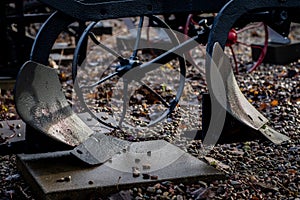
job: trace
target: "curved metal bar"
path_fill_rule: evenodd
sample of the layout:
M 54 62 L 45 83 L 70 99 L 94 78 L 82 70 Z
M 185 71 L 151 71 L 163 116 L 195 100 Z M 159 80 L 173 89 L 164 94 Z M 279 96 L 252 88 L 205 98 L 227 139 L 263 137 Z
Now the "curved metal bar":
M 170 106 L 169 103 L 164 100 L 161 95 L 160 95 L 150 87 L 144 82 L 140 80 L 137 81 L 150 92 L 154 95 L 161 101 L 164 106 L 168 107 Z
M 95 26 L 96 22 L 91 22 L 84 31 L 80 38 L 78 42 L 75 50 L 74 53 L 72 65 L 72 78 L 74 83 L 76 81 L 77 73 L 78 62 L 80 55 L 80 48 L 83 44 L 87 37 L 87 34 L 88 36 L 90 30 Z
M 33 44 L 30 56 L 30 60 L 46 65 L 48 65 L 48 59 L 53 45 L 59 34 L 64 30 L 72 23 L 76 21 L 75 19 L 67 15 L 60 12 L 54 12 L 46 21 L 42 26 L 39 31 L 37 35 Z

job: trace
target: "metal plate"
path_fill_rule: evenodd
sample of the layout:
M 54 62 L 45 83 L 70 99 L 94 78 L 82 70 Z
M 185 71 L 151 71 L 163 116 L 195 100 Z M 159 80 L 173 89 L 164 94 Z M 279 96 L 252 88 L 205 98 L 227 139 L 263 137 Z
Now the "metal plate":
M 104 164 L 94 167 L 83 165 L 68 152 L 62 152 L 28 155 L 18 155 L 18 167 L 22 174 L 30 185 L 39 199 L 98 199 L 104 195 L 131 187 L 138 186 L 165 180 L 174 181 L 186 182 L 194 180 L 210 180 L 224 178 L 224 174 L 185 152 L 175 146 L 161 140 L 159 141 L 152 141 L 133 143 L 129 150 L 113 156 L 112 159 Z M 134 177 L 132 171 L 132 167 L 140 168 L 140 176 Z M 146 179 L 142 177 L 142 173 L 149 174 L 151 178 Z M 147 168 L 142 166 L 148 163 Z

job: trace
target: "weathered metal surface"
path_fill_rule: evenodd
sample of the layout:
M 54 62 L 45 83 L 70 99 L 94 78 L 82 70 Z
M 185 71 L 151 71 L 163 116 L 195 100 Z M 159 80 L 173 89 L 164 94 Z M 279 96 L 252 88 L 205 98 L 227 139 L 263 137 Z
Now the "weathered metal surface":
M 0 124 L 0 155 L 3 155 L 13 153 L 18 153 L 25 149 L 24 145 L 25 137 L 25 123 L 21 120 L 9 120 L 5 121 L 1 121 Z
M 66 99 L 61 89 L 61 85 L 56 72 L 55 69 L 30 61 L 25 63 L 20 72 L 16 83 L 15 96 L 16 108 L 20 116 L 26 123 L 52 138 L 62 142 L 71 146 L 75 146 L 86 140 L 93 132 L 73 111 Z
M 247 126 L 242 122 L 237 119 L 230 114 L 226 112 L 224 124 L 222 131 L 217 141 L 218 144 L 234 143 L 239 142 L 243 142 L 256 140 L 260 140 L 262 141 L 267 139 L 258 131 L 251 128 Z M 204 140 L 207 134 L 209 127 L 211 119 L 212 110 L 210 96 L 207 92 L 207 94 L 203 94 L 202 99 L 202 130 L 197 132 L 197 133 L 196 139 L 199 139 Z
M 5 121 L 0 121 L 0 155 L 14 154 L 23 153 L 35 153 L 50 152 L 57 151 L 68 150 L 72 149 L 72 147 L 61 145 L 63 144 L 57 144 L 55 140 L 50 140 L 48 136 L 45 136 L 38 131 L 28 126 L 27 127 L 25 122 L 21 120 L 7 120 Z M 90 128 L 95 132 L 100 133 L 108 133 L 112 130 L 109 128 L 104 126 L 95 119 L 91 117 L 88 113 L 78 113 L 79 118 Z M 103 116 L 107 114 L 104 113 L 97 113 L 97 116 Z M 108 118 L 107 121 L 112 121 L 113 119 Z
M 30 126 L 36 129 L 43 134 L 63 143 L 71 146 L 75 146 L 79 145 L 72 153 L 82 160 L 90 164 L 99 164 L 104 162 L 112 156 L 123 149 L 127 144 L 127 142 L 116 139 L 101 133 L 94 132 L 90 127 L 86 125 L 72 109 L 68 103 L 62 91 L 60 83 L 55 69 L 30 61 L 25 63 L 20 72 L 16 85 L 15 95 L 16 99 L 16 108 L 21 118 Z
M 269 44 L 287 44 L 291 43 L 291 40 L 286 36 L 284 36 L 280 34 L 270 27 L 268 27 Z M 290 25 L 288 27 L 288 31 L 287 31 L 289 34 Z
M 178 181 L 184 182 L 194 180 L 208 180 L 224 178 L 224 174 L 171 144 L 161 141 L 152 141 L 133 143 L 129 150 L 120 152 L 120 154 L 114 155 L 110 161 L 96 167 L 92 167 L 84 165 L 72 156 L 69 151 L 42 154 L 24 155 L 18 155 L 18 167 L 22 174 L 32 187 L 39 199 L 47 199 L 51 200 L 62 199 L 83 199 L 98 198 L 103 195 L 110 194 L 119 190 L 124 189 L 138 185 L 140 186 L 151 183 L 165 180 Z M 139 168 L 140 174 L 135 177 L 133 175 L 133 168 Z M 144 179 L 142 174 L 148 174 L 153 178 Z
M 267 138 L 274 143 L 278 144 L 289 139 L 290 138 L 277 132 L 271 128 L 267 126 L 268 120 L 252 106 L 245 97 L 240 90 L 234 76 L 230 62 L 229 58 L 228 58 L 219 44 L 215 42 L 214 48 L 212 54 L 212 59 L 210 62 L 210 66 L 207 66 L 211 69 L 216 68 L 220 73 L 211 73 L 210 76 L 219 76 L 222 80 L 222 86 L 224 87 L 226 96 L 222 96 L 219 91 L 219 86 L 213 83 L 214 79 L 213 77 L 208 77 L 208 84 L 211 94 L 217 99 L 217 103 L 221 104 L 221 106 L 224 109 L 235 118 L 254 130 L 258 130 Z M 222 104 L 222 99 L 225 99 L 226 104 Z
M 106 136 L 105 134 L 96 132 L 92 135 L 86 140 L 75 148 L 73 150 L 71 153 L 86 163 L 92 165 L 97 165 L 106 162 L 109 158 L 110 160 L 111 156 L 123 150 L 125 150 L 130 147 L 131 143 L 130 142 L 119 139 L 112 136 Z
M 268 139 L 274 143 L 277 144 L 279 144 L 290 139 L 289 137 L 280 133 L 273 129 L 269 126 L 265 124 L 266 125 L 264 125 L 260 128 L 257 130 L 261 133 Z
M 232 67 L 229 59 L 223 51 L 219 44 L 217 42 L 213 50 L 212 59 L 211 64 L 218 68 L 220 74 L 224 84 L 225 88 L 226 95 L 227 105 L 223 105 L 230 113 L 238 119 L 254 129 L 257 129 L 263 126 L 268 120 L 252 106 L 241 92 L 233 74 Z M 211 75 L 218 75 L 217 73 Z
M 142 1 L 136 0 L 125 0 L 121 1 L 111 0 L 87 0 L 83 1 L 69 0 L 64 2 L 57 0 L 41 0 L 41 2 L 49 5 L 54 8 L 75 18 L 80 19 L 84 21 L 91 21 L 89 20 L 97 21 L 103 19 L 119 18 L 143 15 L 167 14 L 171 14 L 183 12 L 187 13 L 200 12 L 218 12 L 222 7 L 229 0 L 220 0 L 216 1 L 204 0 L 176 1 L 176 3 L 172 0 L 157 1 L 151 0 L 146 0 Z

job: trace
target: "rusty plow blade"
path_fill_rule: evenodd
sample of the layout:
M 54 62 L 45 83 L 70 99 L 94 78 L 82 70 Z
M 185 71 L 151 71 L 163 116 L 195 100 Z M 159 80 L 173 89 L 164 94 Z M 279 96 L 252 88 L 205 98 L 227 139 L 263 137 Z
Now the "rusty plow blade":
M 24 64 L 19 73 L 15 88 L 15 98 L 16 108 L 19 115 L 26 123 L 40 132 L 55 140 L 76 148 L 71 151 L 72 154 L 88 164 L 99 164 L 103 163 L 128 146 L 128 142 L 117 139 L 99 132 L 95 132 L 83 122 L 70 106 L 62 90 L 61 85 L 56 70 L 38 63 L 29 61 Z
M 289 139 L 290 138 L 274 130 L 267 125 L 268 120 L 251 105 L 245 97 L 240 90 L 236 80 L 233 73 L 229 58 L 225 54 L 219 43 L 215 43 L 213 49 L 212 58 L 208 62 L 207 75 L 208 85 L 211 97 L 215 99 L 228 113 L 243 124 L 247 126 L 256 131 L 260 132 L 265 137 L 274 143 L 279 144 Z M 222 87 L 225 91 L 223 96 L 219 95 L 220 87 L 214 82 L 217 82 L 213 80 L 217 80 L 216 76 L 219 76 L 223 85 Z

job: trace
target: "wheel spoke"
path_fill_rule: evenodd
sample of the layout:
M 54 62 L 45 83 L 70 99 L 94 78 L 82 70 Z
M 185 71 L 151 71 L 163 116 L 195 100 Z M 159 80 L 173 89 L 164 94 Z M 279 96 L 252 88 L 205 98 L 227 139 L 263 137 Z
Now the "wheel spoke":
M 251 25 L 245 27 L 241 29 L 236 31 L 237 35 L 238 34 L 251 29 L 257 28 L 263 25 L 263 22 L 260 23 Z
M 109 48 L 101 43 L 102 42 L 98 41 L 94 33 L 92 32 L 90 32 L 89 35 L 91 39 L 96 45 L 101 47 L 102 48 L 106 51 L 113 55 L 113 56 L 117 57 L 117 59 L 121 61 L 125 60 L 125 58 L 124 58 L 117 52 L 110 48 Z
M 86 89 L 91 88 L 97 86 L 106 81 L 109 79 L 113 78 L 115 76 L 120 74 L 120 72 L 115 72 L 105 77 L 93 84 L 89 85 L 84 85 L 79 88 L 82 89 Z
M 134 60 L 135 58 L 136 60 L 137 54 L 137 53 L 139 46 L 141 38 L 141 34 L 144 20 L 144 16 L 141 16 L 140 19 L 138 27 L 136 39 L 132 55 L 130 59 Z
M 267 28 L 267 25 L 265 24 L 263 24 L 265 32 L 265 39 L 264 46 L 265 47 L 261 48 L 261 53 L 256 63 L 255 64 L 249 71 L 250 72 L 254 71 L 263 61 L 267 52 L 268 46 L 268 40 L 269 36 Z
M 238 64 L 235 53 L 234 52 L 233 48 L 231 45 L 229 46 L 232 54 L 235 65 L 236 74 L 239 74 L 238 68 Z
M 144 86 L 142 87 L 144 87 L 158 98 L 162 103 L 164 105 L 167 107 L 170 107 L 169 103 L 164 100 L 161 95 L 160 95 L 151 88 L 144 82 L 139 80 L 138 82 L 142 85 Z
M 128 90 L 128 84 L 127 80 L 124 80 L 123 93 L 123 106 L 122 113 L 119 123 L 119 127 L 122 127 L 122 124 L 126 115 L 127 108 L 128 92 L 127 94 Z

